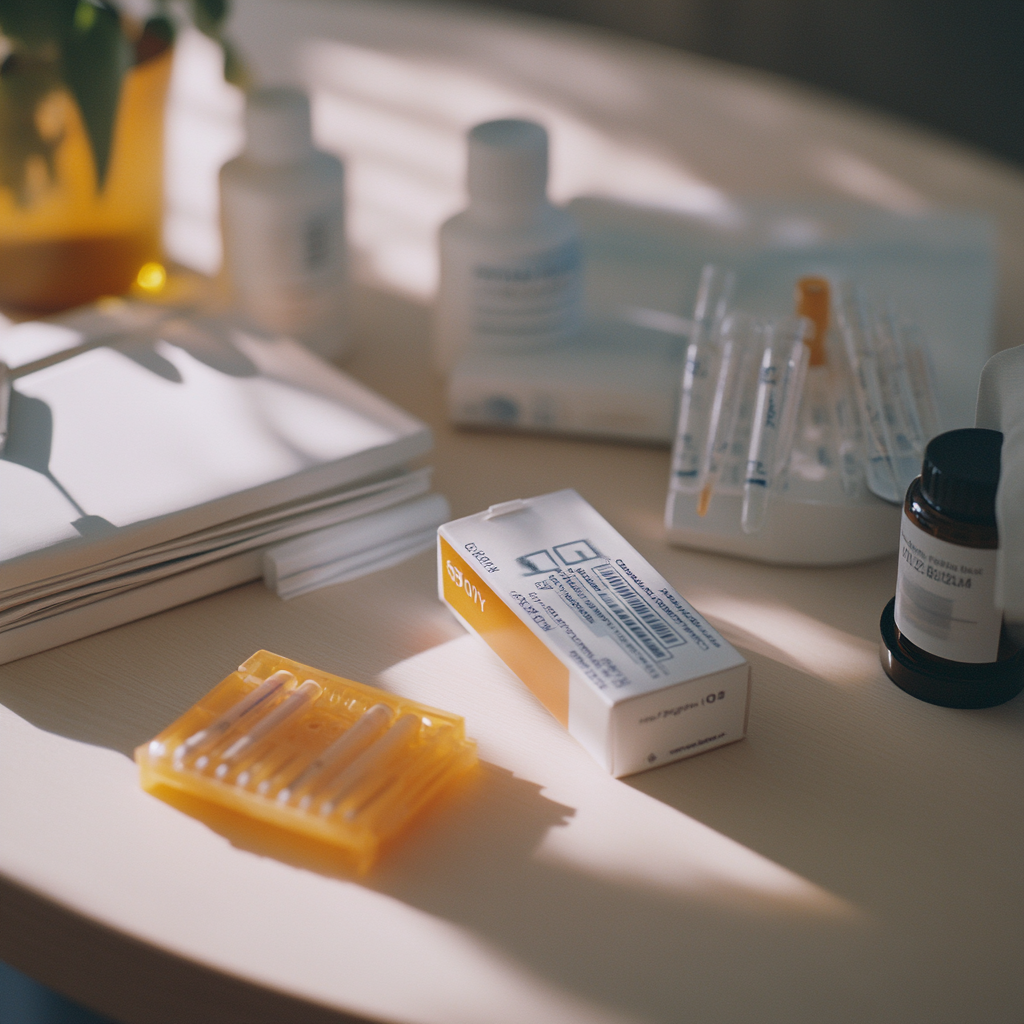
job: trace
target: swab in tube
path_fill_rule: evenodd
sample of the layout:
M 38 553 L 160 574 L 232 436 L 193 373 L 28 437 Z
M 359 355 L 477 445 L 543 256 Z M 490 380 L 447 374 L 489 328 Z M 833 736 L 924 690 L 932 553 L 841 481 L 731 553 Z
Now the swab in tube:
M 837 465 L 839 458 L 833 390 L 835 368 L 828 364 L 827 338 L 831 317 L 831 297 L 829 281 L 825 277 L 807 276 L 797 280 L 795 291 L 795 314 L 809 320 L 811 328 L 804 340 L 809 350 L 809 363 L 799 410 L 790 469 L 798 478 L 816 484 L 823 484 L 831 474 L 842 472 Z
M 751 341 L 757 330 L 757 325 L 753 318 L 744 313 L 734 313 L 727 316 L 721 327 L 717 347 L 714 394 L 708 419 L 707 434 L 698 482 L 699 492 L 697 511 L 701 517 L 706 515 L 711 498 L 732 445 L 741 406 L 740 386 L 746 375 L 743 371 L 750 354 Z
M 332 779 L 319 806 L 319 813 L 325 817 L 333 813 L 341 803 L 351 796 L 365 783 L 378 781 L 380 773 L 391 759 L 419 732 L 421 723 L 418 715 L 406 714 L 400 717 L 383 736 L 379 738 L 353 762 Z
M 271 698 L 288 685 L 296 682 L 296 677 L 284 669 L 274 673 L 252 690 L 241 700 L 234 704 L 204 728 L 189 737 L 174 750 L 173 760 L 176 764 L 180 764 L 190 757 L 210 748 L 244 717 L 257 708 L 264 707 Z
M 797 420 L 812 351 L 801 340 L 808 322 L 790 325 L 788 337 L 785 331 L 780 332 L 785 338 L 785 344 L 789 347 L 781 402 L 782 412 L 778 438 L 773 486 L 777 487 L 785 482 L 791 455 Z M 790 337 L 794 339 L 793 344 L 789 346 Z
M 869 489 L 880 497 L 893 502 L 902 501 L 902 496 L 891 459 L 893 444 L 885 414 L 882 388 L 870 314 L 863 296 L 855 287 L 843 286 L 837 311 L 841 334 L 852 373 L 852 380 L 865 434 L 867 462 L 867 476 Z
M 380 801 L 388 797 L 390 792 L 400 785 L 402 791 L 400 796 L 392 795 L 390 813 L 402 815 L 406 806 L 417 803 L 425 792 L 442 777 L 451 770 L 450 764 L 438 760 L 429 749 L 424 749 L 414 760 L 409 763 L 402 775 L 390 775 L 381 786 L 366 793 L 360 801 L 349 806 L 344 813 L 345 821 L 353 821 Z
M 836 373 L 831 382 L 833 391 L 838 457 L 841 483 L 844 493 L 850 497 L 856 497 L 861 491 L 863 476 L 862 434 L 860 429 L 856 406 L 851 390 L 849 375 Z
M 297 798 L 300 806 L 307 807 L 318 790 L 357 757 L 386 730 L 394 716 L 393 710 L 382 704 L 378 704 L 365 711 L 356 722 L 331 744 L 295 777 L 278 791 L 276 798 L 279 803 L 287 803 Z
M 313 680 L 307 680 L 291 692 L 268 714 L 256 722 L 252 728 L 232 743 L 230 747 L 220 755 L 220 762 L 215 772 L 216 776 L 220 778 L 227 774 L 232 764 L 269 734 L 308 706 L 320 695 L 321 686 Z
M 240 771 L 233 781 L 235 785 L 244 788 L 257 778 L 261 777 L 260 782 L 253 788 L 261 795 L 266 795 L 274 782 L 279 779 L 298 763 L 303 760 L 303 747 L 296 749 L 289 744 L 269 743 L 260 749 L 256 759 L 248 759 L 244 769 Z
M 936 392 L 933 367 L 923 344 L 924 339 L 920 330 L 915 324 L 900 320 L 898 327 L 913 393 L 914 405 L 917 415 L 922 437 L 925 445 L 940 431 L 940 423 L 936 400 Z
M 714 353 L 714 342 L 727 311 L 735 284 L 735 274 L 730 270 L 710 264 L 703 268 L 699 284 L 690 339 L 687 349 L 681 391 L 680 409 L 673 455 L 673 480 L 675 488 L 685 491 L 697 490 L 701 458 L 704 452 L 709 401 L 709 372 Z
M 763 325 L 764 341 L 758 377 L 757 397 L 749 445 L 746 477 L 744 481 L 741 525 L 744 532 L 750 534 L 759 532 L 765 521 L 769 501 L 784 475 L 791 450 L 797 412 L 809 358 L 809 351 L 803 340 L 807 327 L 803 319 L 780 322 L 767 322 Z
M 890 356 L 886 376 L 890 376 L 892 396 L 901 409 L 908 441 L 911 447 L 923 457 L 924 447 L 930 438 L 926 437 L 923 425 L 918 414 L 917 403 L 910 374 L 903 328 L 890 302 L 879 318 L 881 330 L 884 334 Z
M 824 366 L 827 362 L 826 340 L 830 318 L 830 289 L 828 279 L 820 277 L 809 276 L 799 279 L 796 286 L 795 303 L 797 316 L 806 318 L 811 324 L 812 328 L 804 339 L 809 349 L 809 367 Z
M 877 313 L 872 322 L 874 339 L 878 360 L 884 414 L 892 447 L 889 452 L 898 494 L 902 497 L 911 482 L 919 473 L 925 445 L 918 417 L 900 332 L 895 317 Z

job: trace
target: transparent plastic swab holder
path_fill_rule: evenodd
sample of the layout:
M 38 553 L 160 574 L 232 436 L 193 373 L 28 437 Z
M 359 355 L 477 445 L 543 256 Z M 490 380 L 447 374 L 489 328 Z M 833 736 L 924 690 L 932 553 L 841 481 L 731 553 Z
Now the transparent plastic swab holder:
M 434 797 L 477 764 L 476 744 L 466 739 L 463 718 L 397 697 L 378 689 L 325 673 L 266 651 L 257 652 L 157 737 L 134 751 L 144 789 L 173 803 L 177 793 L 248 817 L 254 825 L 336 847 L 341 863 L 361 873 L 369 869 L 383 845 L 393 840 Z
M 907 488 L 919 470 L 925 443 L 940 430 L 928 358 L 916 330 L 890 308 L 874 309 L 859 288 L 845 283 L 836 287 L 823 278 L 803 278 L 797 284 L 797 318 L 757 317 L 729 307 L 736 277 L 723 268 L 705 267 L 701 277 L 681 391 L 680 413 L 666 511 L 668 538 L 682 544 L 785 564 L 840 564 L 868 559 L 896 551 L 900 507 Z

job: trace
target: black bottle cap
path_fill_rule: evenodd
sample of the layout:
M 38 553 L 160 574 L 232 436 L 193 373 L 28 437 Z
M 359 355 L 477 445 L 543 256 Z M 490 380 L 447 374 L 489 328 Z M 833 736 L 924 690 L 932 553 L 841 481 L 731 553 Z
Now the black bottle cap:
M 1000 473 L 1000 459 L 1003 436 L 1001 432 L 982 428 L 963 428 L 938 435 L 926 447 L 921 476 L 921 492 L 926 501 L 939 511 L 953 518 L 979 523 L 995 523 L 995 499 Z

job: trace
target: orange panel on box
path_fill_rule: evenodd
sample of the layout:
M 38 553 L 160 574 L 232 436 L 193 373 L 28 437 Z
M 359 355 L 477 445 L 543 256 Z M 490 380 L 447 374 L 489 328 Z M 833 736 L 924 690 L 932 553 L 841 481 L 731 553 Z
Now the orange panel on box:
M 569 698 L 569 670 L 492 591 L 447 541 L 441 538 L 442 573 L 444 598 L 530 689 L 563 726 L 568 726 Z

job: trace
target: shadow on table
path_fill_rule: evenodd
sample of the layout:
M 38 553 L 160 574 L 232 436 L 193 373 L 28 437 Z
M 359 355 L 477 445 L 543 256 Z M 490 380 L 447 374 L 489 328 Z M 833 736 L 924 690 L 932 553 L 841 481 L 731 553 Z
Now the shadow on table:
M 745 1000 L 734 986 L 737 968 L 745 974 L 744 987 L 799 985 L 808 977 L 826 977 L 828 962 L 862 940 L 871 923 L 855 908 L 821 891 L 819 903 L 783 892 L 730 887 L 719 878 L 680 878 L 663 886 L 642 878 L 643 866 L 621 872 L 592 870 L 539 848 L 550 830 L 570 823 L 574 810 L 546 799 L 533 785 L 490 766 L 481 790 L 427 822 L 422 830 L 383 862 L 365 884 L 378 891 L 462 927 L 487 945 L 498 960 L 512 959 L 529 978 L 527 990 L 550 987 L 571 1003 L 622 1013 L 629 1019 L 673 1024 L 680 1020 L 680 1000 L 687 1001 L 687 1019 L 732 1019 L 721 1007 L 733 1005 L 735 1019 L 742 1019 Z
M 528 855 L 550 828 L 564 825 L 574 814 L 574 809 L 542 797 L 540 786 L 518 778 L 511 772 L 491 764 L 481 763 L 477 771 L 470 773 L 431 804 L 420 817 L 411 822 L 408 832 L 399 836 L 392 845 L 400 850 L 409 833 L 415 836 L 425 821 L 440 815 L 447 822 L 445 847 L 451 844 L 452 830 L 474 836 L 493 836 L 503 832 L 506 840 L 514 836 L 514 842 L 501 844 L 502 856 Z M 161 787 L 151 792 L 161 799 L 207 825 L 238 848 L 329 877 L 360 881 L 366 881 L 347 867 L 336 846 L 297 838 L 284 831 L 252 820 L 241 814 L 198 800 L 170 787 Z M 385 863 L 395 855 L 395 849 L 387 848 L 381 855 Z
M 856 910 L 821 893 L 821 908 L 791 901 L 787 894 L 747 890 L 737 897 L 711 879 L 705 888 L 661 889 L 627 878 L 604 877 L 579 870 L 572 864 L 537 856 L 547 834 L 570 823 L 576 810 L 543 796 L 540 786 L 485 762 L 476 775 L 433 807 L 361 882 L 370 888 L 464 928 L 486 943 L 500 959 L 510 956 L 532 976 L 531 986 L 541 979 L 584 1003 L 602 1005 L 652 1021 L 677 1022 L 679 986 L 665 980 L 688 970 L 720 976 L 724 987 L 736 963 L 730 949 L 738 942 L 758 949 L 758 971 L 776 975 L 799 968 L 801 976 L 824 942 L 831 956 L 837 937 L 843 944 L 862 935 L 864 922 Z M 331 877 L 351 880 L 354 876 L 339 867 L 336 851 L 265 832 L 256 835 L 245 819 L 200 805 L 186 805 L 172 795 L 175 805 L 203 821 L 237 847 Z M 697 989 L 712 992 L 714 984 Z
M 1005 818 L 1012 818 L 1012 795 L 993 791 L 992 761 L 1018 743 L 1024 723 L 1024 697 L 986 712 L 954 711 L 920 703 L 892 686 L 880 670 L 850 686 L 832 683 L 793 668 L 790 659 L 758 639 L 755 650 L 736 638 L 753 667 L 755 683 L 748 740 L 617 782 L 719 834 L 707 848 L 721 854 L 723 871 L 688 875 L 685 855 L 674 878 L 646 874 L 646 864 L 607 866 L 599 855 L 585 865 L 556 853 L 566 845 L 544 841 L 549 830 L 577 817 L 574 827 L 587 828 L 585 814 L 552 804 L 533 786 L 496 770 L 476 795 L 430 820 L 369 879 L 370 887 L 464 927 L 547 983 L 585 1002 L 650 1021 L 678 1022 L 684 1000 L 687 1019 L 746 1019 L 751 992 L 778 996 L 778 1007 L 765 1006 L 764 1019 L 869 1019 L 881 1006 L 898 1007 L 967 941 L 985 951 L 987 930 L 1015 928 L 1004 894 L 1014 845 L 989 842 L 994 799 L 1006 803 Z M 1004 996 L 1008 976 L 1004 965 L 979 961 L 973 966 Z M 942 1000 L 964 995 L 953 983 L 932 987 L 936 1004 L 922 1007 L 920 1020 L 941 1012 Z M 871 994 L 858 990 L 857 979 L 872 978 Z
M 749 737 L 740 743 L 607 785 L 607 799 L 627 799 L 642 818 L 651 800 L 720 839 L 714 850 L 733 849 L 791 880 L 791 887 L 728 884 L 728 874 L 687 877 L 685 856 L 676 877 L 650 878 L 645 864 L 593 867 L 557 855 L 559 829 L 589 827 L 584 811 L 546 798 L 540 786 L 493 765 L 484 765 L 474 782 L 436 806 L 363 884 L 462 928 L 499 959 L 511 960 L 535 988 L 547 985 L 569 999 L 652 1022 L 678 1022 L 682 998 L 692 1019 L 743 1019 L 751 992 L 776 993 L 786 1008 L 823 1020 L 839 986 L 870 976 L 878 993 L 916 990 L 907 978 L 948 960 L 947 938 L 953 922 L 963 949 L 991 950 L 983 935 L 1013 911 L 995 880 L 1012 876 L 1006 845 L 989 843 L 994 802 L 1010 799 L 992 786 L 992 765 L 1021 738 L 1024 698 L 987 711 L 951 711 L 917 702 L 892 686 L 882 673 L 852 673 L 848 684 L 830 682 L 794 667 L 791 655 L 732 627 L 730 637 L 752 664 L 754 681 Z M 345 877 L 331 856 L 256 842 L 238 822 L 208 820 L 208 824 L 241 848 L 330 876 Z

